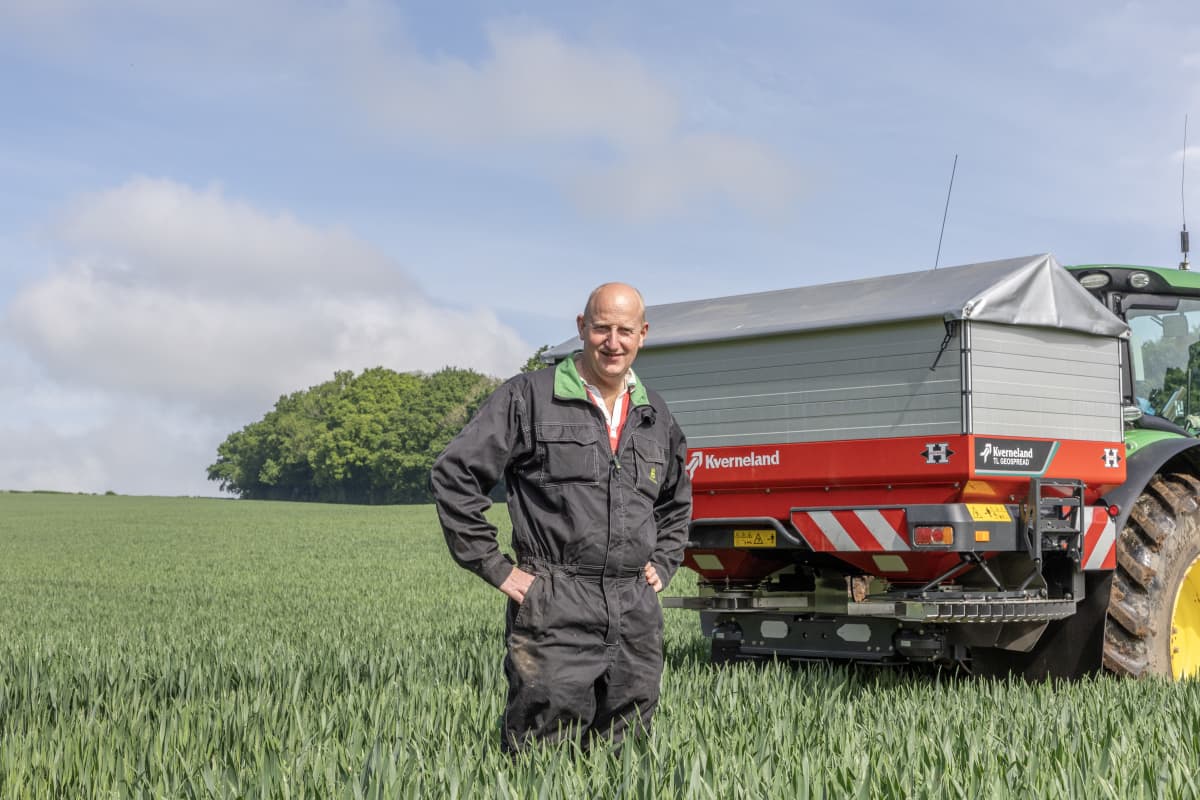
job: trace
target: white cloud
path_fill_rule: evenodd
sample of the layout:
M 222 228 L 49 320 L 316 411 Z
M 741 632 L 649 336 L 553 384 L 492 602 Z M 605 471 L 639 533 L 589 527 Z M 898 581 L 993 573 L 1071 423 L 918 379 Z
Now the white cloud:
M 614 167 L 595 171 L 576 180 L 573 189 L 578 201 L 585 206 L 634 220 L 646 220 L 669 215 L 686 206 L 689 197 L 707 195 L 718 197 L 733 205 L 750 208 L 767 215 L 784 207 L 795 195 L 799 183 L 794 169 L 779 161 L 766 149 L 740 138 L 712 135 L 686 137 L 662 149 L 638 153 L 636 157 Z
M 163 495 L 219 495 L 217 484 L 206 481 L 206 467 L 216 459 L 216 446 L 229 431 L 219 432 L 212 423 L 198 424 L 194 418 L 158 419 L 135 411 L 144 411 L 142 404 L 136 404 L 124 415 L 110 417 L 96 426 L 77 431 L 62 430 L 56 425 L 44 422 L 18 427 L 0 426 L 0 439 L 7 445 L 0 454 L 0 487 L 10 490 L 44 490 L 101 493 L 112 490 L 121 493 Z
M 219 189 L 199 191 L 171 181 L 141 179 L 81 200 L 54 230 L 65 257 L 15 295 L 0 317 L 0 338 L 25 354 L 6 393 L 39 393 L 52 400 L 43 413 L 25 406 L 15 428 L 0 433 L 6 444 L 0 464 L 0 487 L 138 491 L 174 486 L 174 491 L 194 492 L 194 478 L 215 455 L 214 424 L 226 433 L 261 416 L 281 394 L 328 380 L 338 370 L 383 366 L 402 371 L 468 367 L 499 376 L 512 375 L 533 349 L 486 310 L 450 309 L 432 302 L 393 262 L 343 230 L 319 228 L 227 198 Z M 155 463 L 141 483 L 114 485 L 121 472 L 134 474 Z M 179 452 L 187 452 L 188 476 L 179 475 Z M 209 432 L 202 443 L 188 436 L 190 429 Z M 155 426 L 142 424 L 157 414 Z
M 87 261 L 86 269 L 103 282 L 118 286 L 129 284 L 203 296 L 267 296 L 273 299 L 313 291 L 373 295 L 380 293 L 410 294 L 418 290 L 386 257 L 342 229 L 308 227 L 285 213 L 270 214 L 225 196 L 218 186 L 198 191 L 171 181 L 136 178 L 115 189 L 84 197 L 67 213 L 54 232 L 61 243 Z
M 227 434 L 249 421 L 232 416 L 223 420 L 198 414 L 189 409 L 174 408 L 130 392 L 112 392 L 97 388 L 66 387 L 49 379 L 27 355 L 0 339 L 0 369 L 7 379 L 0 387 L 0 407 L 6 410 L 0 425 L 0 489 L 102 492 L 110 490 L 144 494 L 218 494 L 218 487 L 205 480 L 205 467 L 215 459 L 217 446 Z
M 477 64 L 455 59 L 428 60 L 384 48 L 378 40 L 366 43 L 348 65 L 349 82 L 362 108 L 382 129 L 456 147 L 513 143 L 542 143 L 566 146 L 601 145 L 602 155 L 580 158 L 565 168 L 568 191 L 583 207 L 628 219 L 645 220 L 681 214 L 714 200 L 757 213 L 780 211 L 795 196 L 800 174 L 785 158 L 764 144 L 736 135 L 687 130 L 680 120 L 681 99 L 642 61 L 624 50 L 569 43 L 553 32 L 538 28 L 496 25 L 489 29 L 490 54 Z
M 424 136 L 438 142 L 489 143 L 506 140 L 529 141 L 594 140 L 625 149 L 661 143 L 673 136 L 678 124 L 677 100 L 638 59 L 623 51 L 572 46 L 553 33 L 542 29 L 493 26 L 487 35 L 492 51 L 478 63 L 446 58 L 430 60 L 384 48 L 377 39 L 358 51 L 347 64 L 352 84 L 364 109 L 386 129 Z
M 174 182 L 138 179 L 112 190 L 82 200 L 59 227 L 61 242 L 71 255 L 48 275 L 16 293 L 6 313 L 6 327 L 53 377 L 65 383 L 150 396 L 216 413 L 232 407 L 244 412 L 260 409 L 282 393 L 328 379 L 335 370 L 381 365 L 400 370 L 434 370 L 447 365 L 471 367 L 493 374 L 510 375 L 528 354 L 529 347 L 486 310 L 462 311 L 435 306 L 390 260 L 342 230 L 309 227 L 286 216 L 266 214 L 213 190 L 197 191 Z
M 331 5 L 275 0 L 250 4 L 225 2 L 152 4 L 127 0 L 110 9 L 94 0 L 70 0 L 49 11 L 9 14 L 8 24 L 42 37 L 51 49 L 62 36 L 88 42 L 97 55 L 119 49 L 121 63 L 155 65 L 142 75 L 115 74 L 112 80 L 162 83 L 206 100 L 224 90 L 229 96 L 261 96 L 264 102 L 302 99 L 314 125 L 343 125 L 387 141 L 389 146 L 453 154 L 457 159 L 479 157 L 493 164 L 519 160 L 521 170 L 551 183 L 575 187 L 571 195 L 593 210 L 639 208 L 638 218 L 686 213 L 716 200 L 753 212 L 778 210 L 795 193 L 778 189 L 781 182 L 798 183 L 798 173 L 782 153 L 735 132 L 704 130 L 686 124 L 688 107 L 705 104 L 704 97 L 687 97 L 655 71 L 653 62 L 619 46 L 575 41 L 528 20 L 485 23 L 486 47 L 473 56 L 426 55 L 404 35 L 403 19 L 392 5 L 374 0 Z M 722 139 L 722 151 L 751 154 L 776 176 L 772 182 L 747 178 L 707 163 L 712 150 L 695 142 Z M 81 43 L 70 56 L 82 68 L 94 69 Z M 154 37 L 136 37 L 127 32 L 149 25 Z M 52 20 L 57 32 L 52 36 L 35 20 Z M 592 197 L 596 171 L 606 176 Z M 652 190 L 640 173 L 652 171 Z

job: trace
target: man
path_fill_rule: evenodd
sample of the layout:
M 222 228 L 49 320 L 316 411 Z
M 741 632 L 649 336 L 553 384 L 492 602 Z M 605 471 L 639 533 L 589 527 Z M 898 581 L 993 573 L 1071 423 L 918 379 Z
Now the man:
M 552 741 L 584 735 L 585 748 L 595 735 L 609 735 L 618 744 L 632 725 L 648 727 L 659 696 L 662 667 L 662 612 L 657 597 L 679 566 L 690 518 L 691 498 L 684 437 L 661 398 L 640 384 L 631 368 L 648 330 L 642 298 L 632 286 L 611 282 L 594 289 L 576 323 L 584 349 L 553 367 L 519 375 L 499 387 L 436 461 L 430 479 L 446 541 L 455 560 L 508 595 L 505 671 L 509 687 L 502 737 L 502 748 L 513 753 L 533 739 Z M 489 492 L 503 476 L 506 482 L 517 566 L 499 551 L 496 529 L 484 518 Z

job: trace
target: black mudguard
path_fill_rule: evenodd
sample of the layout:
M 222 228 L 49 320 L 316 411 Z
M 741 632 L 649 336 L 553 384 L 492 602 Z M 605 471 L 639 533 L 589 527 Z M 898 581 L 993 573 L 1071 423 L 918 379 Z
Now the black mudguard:
M 972 648 L 972 671 L 984 675 L 996 675 L 1016 674 L 1028 680 L 1044 680 L 1052 678 L 1075 679 L 1100 671 L 1102 664 L 1104 626 L 1112 578 L 1112 572 L 1092 572 L 1085 575 L 1085 598 L 1078 603 L 1076 613 L 1070 617 L 1049 623 L 1033 649 L 1027 653 L 993 648 Z

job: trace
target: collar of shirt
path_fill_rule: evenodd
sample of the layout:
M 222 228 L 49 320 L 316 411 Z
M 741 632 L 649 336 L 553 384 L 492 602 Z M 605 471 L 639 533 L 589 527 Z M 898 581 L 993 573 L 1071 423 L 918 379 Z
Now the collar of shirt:
M 614 413 L 611 415 L 603 398 L 603 394 L 598 387 L 584 380 L 584 386 L 590 398 L 603 411 L 606 421 L 612 426 L 612 416 L 619 416 L 615 412 L 619 411 L 638 382 L 636 375 L 631 368 L 626 374 L 625 381 L 626 391 L 618 395 L 614 408 Z
M 621 430 L 627 417 L 630 394 L 637 383 L 637 377 L 630 368 L 626 375 L 626 391 L 618 394 L 611 414 L 606 404 L 601 391 L 598 387 L 584 381 L 585 388 L 594 405 L 598 407 L 604 416 L 611 448 L 615 453 Z

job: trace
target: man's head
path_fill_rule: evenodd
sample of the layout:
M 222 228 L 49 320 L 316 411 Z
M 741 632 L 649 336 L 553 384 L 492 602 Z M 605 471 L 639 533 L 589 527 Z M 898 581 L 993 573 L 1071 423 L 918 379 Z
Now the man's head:
M 602 388 L 620 389 L 649 329 L 645 317 L 645 306 L 640 294 L 634 287 L 621 283 L 606 283 L 596 288 L 589 296 L 584 312 L 576 318 L 579 334 L 584 346 L 581 363 L 584 379 Z

